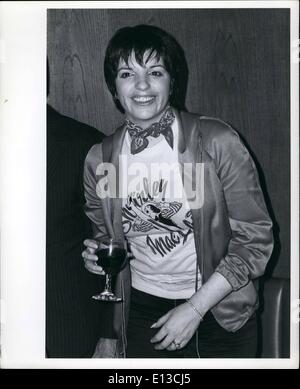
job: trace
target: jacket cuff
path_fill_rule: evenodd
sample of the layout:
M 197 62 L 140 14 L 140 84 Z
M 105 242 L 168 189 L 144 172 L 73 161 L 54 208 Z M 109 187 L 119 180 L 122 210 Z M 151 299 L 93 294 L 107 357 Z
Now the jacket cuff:
M 244 286 L 249 282 L 249 278 L 247 276 L 241 275 L 241 273 L 237 274 L 233 271 L 231 267 L 223 260 L 218 266 L 215 270 L 215 272 L 217 272 L 221 274 L 229 283 L 234 291 L 238 290 Z

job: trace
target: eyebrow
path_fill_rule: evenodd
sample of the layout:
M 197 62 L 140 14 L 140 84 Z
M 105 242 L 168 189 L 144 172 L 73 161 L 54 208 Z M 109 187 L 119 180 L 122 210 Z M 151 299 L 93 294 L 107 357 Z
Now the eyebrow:
M 132 68 L 123 66 L 117 69 L 118 72 L 122 70 L 134 70 Z
M 122 70 L 129 70 L 133 71 L 133 68 L 132 68 L 128 66 L 123 66 L 119 68 L 118 68 L 117 72 L 121 71 Z M 151 64 L 150 69 L 158 67 L 160 67 L 164 69 L 166 69 L 164 65 L 160 64 L 154 64 L 156 65 L 152 65 Z
M 150 68 L 160 67 L 164 69 L 166 69 L 164 65 L 160 64 L 158 64 L 150 66 Z

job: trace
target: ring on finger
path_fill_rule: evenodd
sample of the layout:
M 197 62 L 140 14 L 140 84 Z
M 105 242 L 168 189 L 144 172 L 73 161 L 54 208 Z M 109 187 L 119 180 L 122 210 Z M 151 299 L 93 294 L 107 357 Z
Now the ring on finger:
M 178 349 L 181 347 L 181 344 L 177 342 L 175 340 L 171 343 L 174 344 L 175 348 Z

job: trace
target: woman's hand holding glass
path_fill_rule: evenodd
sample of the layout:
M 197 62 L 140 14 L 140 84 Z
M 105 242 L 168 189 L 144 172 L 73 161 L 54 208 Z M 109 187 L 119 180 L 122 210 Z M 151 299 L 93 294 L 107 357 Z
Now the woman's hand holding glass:
M 112 238 L 107 238 L 99 242 L 92 240 L 85 240 L 85 244 L 88 248 L 83 252 L 83 256 L 85 259 L 85 267 L 90 271 L 96 274 L 105 275 L 105 286 L 102 292 L 92 296 L 93 299 L 101 301 L 118 302 L 122 301 L 122 298 L 114 294 L 112 287 L 113 276 L 116 276 L 123 268 L 127 262 L 127 245 L 125 241 L 119 240 Z M 96 264 L 96 260 L 100 262 L 100 266 Z
M 99 259 L 96 253 L 99 249 L 99 242 L 93 239 L 86 239 L 83 243 L 86 248 L 82 253 L 82 256 L 84 260 L 85 266 L 86 269 L 91 272 L 95 274 L 101 275 L 105 275 L 106 274 L 102 267 L 96 264 Z M 127 250 L 127 254 L 126 261 L 129 261 L 128 262 L 134 258 L 131 252 Z
M 83 243 L 86 248 L 82 253 L 82 257 L 84 258 L 85 268 L 92 273 L 100 275 L 104 275 L 106 274 L 101 266 L 98 266 L 97 263 L 98 259 L 99 259 L 97 255 L 95 254 L 99 247 L 99 243 L 95 240 L 91 239 L 86 239 Z

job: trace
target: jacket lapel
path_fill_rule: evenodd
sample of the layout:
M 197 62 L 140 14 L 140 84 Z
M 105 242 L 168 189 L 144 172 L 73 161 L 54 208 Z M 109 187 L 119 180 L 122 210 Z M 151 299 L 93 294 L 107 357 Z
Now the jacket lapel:
M 117 129 L 113 136 L 112 142 L 113 144 L 110 162 L 115 166 L 116 172 L 116 198 L 111 199 L 111 207 L 112 211 L 113 227 L 116 239 L 124 240 L 124 236 L 122 224 L 121 219 L 122 221 L 122 199 L 119 184 L 119 178 L 120 174 L 119 169 L 119 157 L 121 153 L 124 139 L 126 133 L 126 129 L 125 124 Z
M 115 285 L 115 294 L 122 298 L 122 303 L 114 305 L 114 319 L 113 324 L 114 330 L 118 336 L 117 348 L 119 353 L 119 357 L 124 357 L 126 348 L 126 328 L 129 315 L 131 279 L 129 264 L 127 262 L 127 266 L 118 274 Z M 116 174 L 116 197 L 110 199 L 113 227 L 115 238 L 124 241 L 125 241 L 122 223 L 122 199 L 119 186 L 119 177 L 120 173 L 119 168 L 119 157 L 121 153 L 124 139 L 126 132 L 126 128 L 125 125 L 119 127 L 112 136 L 112 151 L 109 160 L 115 168 Z
M 176 112 L 178 118 L 179 134 L 178 154 L 179 162 L 182 167 L 182 172 L 185 163 L 192 163 L 192 183 L 196 182 L 197 169 L 196 170 L 197 163 L 202 163 L 202 140 L 200 128 L 200 120 L 199 116 L 190 114 L 183 112 L 180 115 Z M 192 216 L 196 251 L 198 263 L 201 273 L 204 279 L 203 244 L 203 239 L 204 213 L 203 204 L 201 201 L 201 206 L 195 208 L 193 203 L 189 202 Z M 201 164 L 200 172 L 204 175 L 204 166 Z M 183 184 L 185 180 L 183 176 Z M 204 192 L 204 188 L 200 188 Z M 202 183 L 201 179 L 199 183 Z

